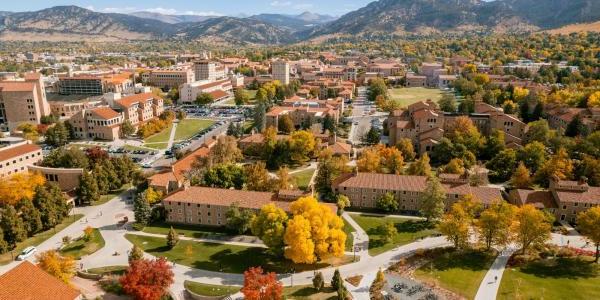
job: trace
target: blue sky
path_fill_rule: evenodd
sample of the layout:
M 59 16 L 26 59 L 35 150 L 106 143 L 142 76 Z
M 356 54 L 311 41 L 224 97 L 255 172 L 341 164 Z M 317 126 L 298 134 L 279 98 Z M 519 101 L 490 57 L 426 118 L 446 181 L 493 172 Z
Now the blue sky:
M 63 0 L 35 0 L 13 1 L 1 0 L 0 10 L 9 11 L 31 11 L 59 5 L 75 5 L 101 12 L 112 12 L 125 13 L 144 10 L 170 14 L 228 15 L 267 13 L 277 13 L 296 14 L 307 11 L 336 15 L 340 15 L 359 8 L 374 0 L 168 0 L 85 0 L 73 1 Z

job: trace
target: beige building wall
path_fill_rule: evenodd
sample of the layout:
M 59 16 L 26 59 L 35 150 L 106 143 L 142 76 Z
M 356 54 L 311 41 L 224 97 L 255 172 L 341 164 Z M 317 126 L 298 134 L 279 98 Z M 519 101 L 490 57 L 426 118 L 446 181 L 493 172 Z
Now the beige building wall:
M 85 170 L 77 168 L 73 169 L 56 168 L 52 168 L 30 165 L 28 165 L 28 170 L 32 172 L 38 172 L 45 176 L 47 181 L 56 183 L 60 187 L 62 191 L 70 191 L 75 190 L 79 185 L 80 181 L 80 177 Z
M 39 163 L 43 158 L 42 151 L 40 147 L 36 145 L 24 143 L 21 143 L 0 149 L 0 178 L 5 178 L 15 174 L 27 172 L 28 170 L 27 166 Z
M 167 214 L 166 222 L 176 223 L 213 226 L 222 226 L 226 224 L 226 219 L 225 215 L 229 207 L 225 206 L 205 204 L 198 204 L 175 202 L 167 201 L 163 201 Z

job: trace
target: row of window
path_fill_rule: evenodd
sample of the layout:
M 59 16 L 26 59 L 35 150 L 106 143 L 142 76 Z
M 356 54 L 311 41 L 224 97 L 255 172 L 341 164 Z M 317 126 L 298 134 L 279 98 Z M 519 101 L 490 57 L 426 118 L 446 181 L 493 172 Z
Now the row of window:
M 37 156 L 41 156 L 43 154 L 40 152 L 35 153 L 31 154 L 31 158 L 33 158 Z M 21 162 L 25 159 L 26 160 L 30 158 L 30 155 L 26 155 L 24 158 L 22 157 L 19 158 L 18 161 Z M 0 164 L 0 168 L 4 167 L 8 167 L 11 163 L 10 161 L 7 161 L 5 165 Z M 12 164 L 16 164 L 17 162 L 17 160 L 15 158 L 12 162 Z

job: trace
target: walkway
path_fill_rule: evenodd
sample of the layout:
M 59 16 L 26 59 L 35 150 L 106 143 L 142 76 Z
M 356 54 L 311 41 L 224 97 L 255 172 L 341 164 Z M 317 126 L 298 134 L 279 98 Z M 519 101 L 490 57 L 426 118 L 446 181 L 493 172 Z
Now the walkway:
M 368 251 L 369 239 L 368 235 L 350 215 L 349 213 L 345 212 L 342 214 L 342 218 L 349 224 L 353 227 L 355 231 L 353 233 L 354 238 L 353 243 L 353 251 L 358 250 L 357 254 L 363 259 L 367 259 L 371 258 Z
M 176 130 L 178 125 L 178 121 L 174 121 L 173 123 L 172 130 L 171 130 L 169 139 L 167 145 L 167 149 L 171 149 L 173 146 L 176 133 Z
M 515 248 L 509 247 L 501 252 L 501 253 L 496 259 L 486 274 L 481 283 L 476 295 L 475 300 L 488 300 L 495 299 L 498 292 L 499 288 L 506 265 L 509 259 L 516 250 Z

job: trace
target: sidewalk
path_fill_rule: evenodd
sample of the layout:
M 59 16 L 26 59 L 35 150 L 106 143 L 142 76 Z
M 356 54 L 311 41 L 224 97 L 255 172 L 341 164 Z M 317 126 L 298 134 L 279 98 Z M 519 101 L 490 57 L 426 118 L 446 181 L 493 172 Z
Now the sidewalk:
M 501 253 L 496 259 L 486 274 L 481 283 L 476 295 L 475 300 L 487 300 L 496 299 L 499 288 L 506 265 L 510 257 L 516 250 L 515 248 L 507 248 L 501 252 Z

